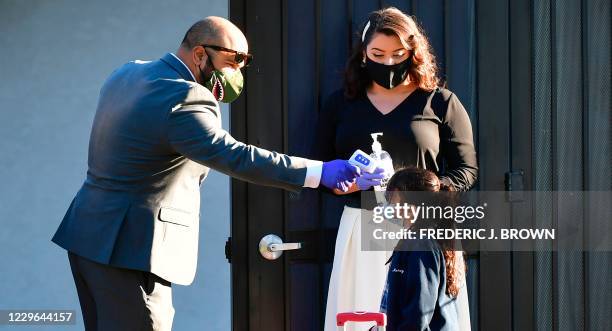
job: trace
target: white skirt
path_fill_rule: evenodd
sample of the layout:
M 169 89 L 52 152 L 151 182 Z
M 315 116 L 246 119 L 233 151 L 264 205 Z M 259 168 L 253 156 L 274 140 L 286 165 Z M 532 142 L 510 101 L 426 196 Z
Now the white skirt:
M 336 241 L 334 258 L 328 292 L 325 319 L 325 331 L 338 331 L 336 324 L 336 314 L 341 312 L 360 311 L 379 311 L 388 268 L 386 262 L 393 252 L 383 251 L 361 251 L 361 213 L 371 213 L 371 211 L 345 206 L 341 218 Z M 375 323 L 348 323 L 345 330 L 358 331 L 366 331 Z

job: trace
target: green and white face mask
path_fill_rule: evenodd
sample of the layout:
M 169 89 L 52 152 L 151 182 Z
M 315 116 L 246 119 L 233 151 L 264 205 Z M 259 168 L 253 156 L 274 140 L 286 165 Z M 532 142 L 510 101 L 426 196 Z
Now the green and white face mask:
M 205 82 L 204 86 L 209 89 L 218 101 L 225 103 L 230 103 L 237 99 L 243 88 L 244 84 L 244 80 L 240 70 L 239 69 L 233 70 L 226 70 L 222 71 L 214 69 L 210 78 L 210 79 Z

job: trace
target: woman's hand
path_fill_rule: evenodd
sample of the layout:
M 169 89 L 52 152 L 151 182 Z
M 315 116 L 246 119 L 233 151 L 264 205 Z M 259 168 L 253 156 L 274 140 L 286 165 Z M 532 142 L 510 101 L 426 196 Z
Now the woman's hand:
M 383 168 L 377 167 L 373 173 L 362 173 L 356 180 L 356 184 L 359 190 L 367 190 L 374 186 L 380 185 L 382 180 L 385 176 Z

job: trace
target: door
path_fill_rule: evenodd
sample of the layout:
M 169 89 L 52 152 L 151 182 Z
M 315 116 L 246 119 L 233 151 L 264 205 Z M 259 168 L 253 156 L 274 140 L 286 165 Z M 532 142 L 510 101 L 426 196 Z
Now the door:
M 539 160 L 533 146 L 538 143 L 533 136 L 548 131 L 532 116 L 534 92 L 542 91 L 533 80 L 534 58 L 542 48 L 535 42 L 537 5 L 527 0 L 509 1 L 505 0 L 487 1 L 464 0 L 362 1 L 341 0 L 331 1 L 253 1 L 235 0 L 230 2 L 230 17 L 245 30 L 256 60 L 247 71 L 246 93 L 232 108 L 232 133 L 239 138 L 260 146 L 296 155 L 305 155 L 312 137 L 314 121 L 320 106 L 328 95 L 342 86 L 342 71 L 352 43 L 369 12 L 385 5 L 394 5 L 417 18 L 424 28 L 432 44 L 444 80 L 465 106 L 471 118 L 479 157 L 480 175 L 477 190 L 505 190 L 507 177 L 522 183 L 524 189 L 530 190 L 535 179 L 532 164 Z M 233 208 L 231 252 L 233 285 L 233 323 L 235 330 L 322 330 L 327 290 L 338 223 L 343 207 L 334 196 L 305 190 L 299 196 L 281 191 L 232 181 Z M 549 295 L 533 296 L 548 287 L 536 288 L 539 263 L 533 253 L 470 253 L 468 260 L 468 286 L 472 329 L 533 330 L 536 326 L 536 302 L 553 300 Z M 266 260 L 259 255 L 258 244 L 267 234 L 275 234 L 288 243 L 302 243 L 302 249 L 287 251 L 277 260 Z M 518 227 L 532 225 L 533 206 L 512 207 L 513 225 Z M 547 314 L 540 314 L 538 320 L 548 320 Z
M 328 95 L 342 86 L 342 72 L 354 38 L 370 11 L 381 8 L 381 1 L 268 1 L 232 0 L 230 4 L 230 19 L 245 31 L 255 60 L 246 72 L 246 88 L 243 96 L 231 106 L 231 131 L 235 137 L 252 144 L 298 156 L 306 154 L 313 136 L 316 116 L 320 106 Z M 232 236 L 227 248 L 232 264 L 233 330 L 322 330 L 328 284 L 331 271 L 336 234 L 343 205 L 332 195 L 304 189 L 299 195 L 232 180 Z M 420 0 L 416 1 L 390 1 L 384 2 L 418 17 L 428 34 L 439 62 L 443 76 L 452 90 L 458 95 L 470 113 L 476 134 L 478 128 L 476 108 L 475 1 Z M 286 243 L 301 243 L 301 248 L 286 251 L 277 259 L 267 260 L 259 253 L 259 243 L 267 235 L 276 235 Z M 478 324 L 477 294 L 478 260 L 475 254 L 469 258 L 473 325 Z M 506 140 L 508 132 L 503 130 L 498 133 Z M 500 175 L 503 181 L 505 165 Z
M 247 70 L 245 94 L 231 107 L 231 129 L 234 136 L 249 143 L 294 155 L 305 155 L 314 134 L 313 124 L 320 106 L 327 96 L 342 85 L 342 71 L 352 43 L 369 12 L 387 5 L 393 5 L 416 17 L 427 33 L 439 63 L 441 74 L 450 89 L 457 94 L 470 115 L 479 157 L 479 182 L 475 189 L 496 191 L 509 189 L 505 178 L 527 190 L 610 190 L 610 140 L 610 90 L 609 43 L 610 1 L 446 0 L 375 1 L 371 0 L 231 0 L 229 17 L 246 32 L 255 61 Z M 321 330 L 336 234 L 342 207 L 332 195 L 305 190 L 299 195 L 232 180 L 232 237 L 227 247 L 232 265 L 232 317 L 234 330 Z M 473 330 L 609 329 L 612 289 L 609 285 L 612 254 L 590 254 L 566 255 L 542 252 L 470 253 L 468 260 L 468 289 Z M 553 205 L 517 205 L 508 206 L 513 227 L 533 226 L 536 222 L 555 222 L 555 215 L 564 211 Z M 259 251 L 260 240 L 270 234 L 278 235 L 285 243 L 302 243 L 300 249 L 286 251 L 276 260 L 263 259 Z

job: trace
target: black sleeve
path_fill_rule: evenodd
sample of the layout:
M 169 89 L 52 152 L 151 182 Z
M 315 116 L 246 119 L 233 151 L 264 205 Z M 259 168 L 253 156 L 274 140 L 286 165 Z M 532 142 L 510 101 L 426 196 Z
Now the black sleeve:
M 328 97 L 318 114 L 313 137 L 307 158 L 324 161 L 329 161 L 337 158 L 335 147 L 335 142 L 338 105 L 338 101 L 342 95 L 337 92 Z
M 476 181 L 478 172 L 476 152 L 474 146 L 472 128 L 470 119 L 465 109 L 455 94 L 451 94 L 443 123 L 443 129 L 441 132 L 441 153 L 446 162 L 446 168 L 441 180 L 451 184 L 459 191 L 465 191 L 470 189 Z

